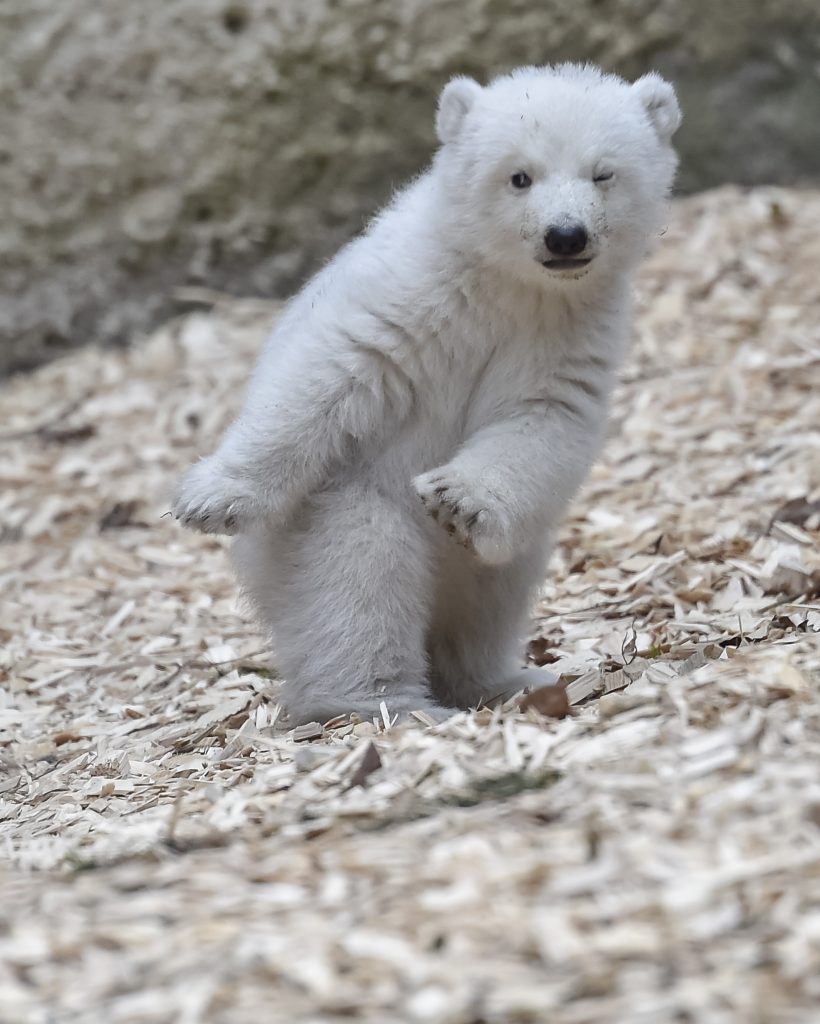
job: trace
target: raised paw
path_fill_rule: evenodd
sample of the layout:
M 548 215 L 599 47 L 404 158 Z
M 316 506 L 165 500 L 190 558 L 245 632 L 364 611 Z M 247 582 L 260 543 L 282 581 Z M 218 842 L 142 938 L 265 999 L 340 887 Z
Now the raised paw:
M 212 457 L 200 461 L 184 476 L 178 487 L 172 506 L 173 516 L 184 526 L 204 533 L 232 535 L 244 531 L 253 520 L 260 515 L 260 509 L 250 490 L 239 480 L 227 474 L 216 459 Z
M 458 543 L 484 562 L 493 565 L 503 564 L 511 559 L 510 538 L 503 511 L 499 507 L 497 499 L 482 488 L 463 479 L 459 473 L 446 466 L 415 477 L 413 482 L 415 490 L 429 515 Z

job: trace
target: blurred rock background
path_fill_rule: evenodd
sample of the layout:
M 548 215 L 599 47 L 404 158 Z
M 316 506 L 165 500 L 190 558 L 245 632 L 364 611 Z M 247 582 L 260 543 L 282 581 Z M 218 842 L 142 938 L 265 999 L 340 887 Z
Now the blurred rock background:
M 180 288 L 204 286 L 243 295 L 285 295 L 363 224 L 394 188 L 426 163 L 434 143 L 432 119 L 436 93 L 451 74 L 464 71 L 481 79 L 521 63 L 587 59 L 632 77 L 654 67 L 676 82 L 686 117 L 679 139 L 682 192 L 727 182 L 799 185 L 820 183 L 820 7 L 815 0 L 379 0 L 180 0 L 136 4 L 126 0 L 2 0 L 0 21 L 0 373 L 29 368 L 82 342 L 121 342 L 180 308 Z

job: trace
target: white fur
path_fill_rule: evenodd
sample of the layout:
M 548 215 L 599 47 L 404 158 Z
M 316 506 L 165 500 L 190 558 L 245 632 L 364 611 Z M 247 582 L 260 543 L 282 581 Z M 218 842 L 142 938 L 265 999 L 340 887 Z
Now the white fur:
M 183 524 L 208 532 L 237 533 L 236 558 L 246 588 L 272 631 L 291 721 L 322 720 L 346 711 L 375 714 L 382 699 L 393 712 L 469 705 L 544 679 L 537 669 L 521 669 L 519 638 L 533 588 L 542 577 L 554 532 L 601 446 L 613 377 L 628 344 L 631 274 L 661 226 L 676 163 L 669 141 L 680 117 L 672 88 L 654 75 L 632 85 L 587 66 L 520 69 L 484 87 L 458 78 L 442 93 L 437 122 L 442 144 L 431 166 L 296 296 L 277 324 L 254 375 L 243 411 L 213 454 L 193 467 L 180 486 L 173 509 Z M 545 267 L 547 229 L 581 223 L 587 228 L 589 266 L 562 270 Z M 509 178 L 521 170 L 530 175 L 530 188 L 514 189 Z

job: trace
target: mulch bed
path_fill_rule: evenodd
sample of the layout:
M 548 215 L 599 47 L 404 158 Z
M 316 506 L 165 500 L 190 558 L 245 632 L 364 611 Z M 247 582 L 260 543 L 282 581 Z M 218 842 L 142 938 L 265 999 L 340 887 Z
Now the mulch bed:
M 289 734 L 278 722 L 275 653 L 239 606 L 223 540 L 186 534 L 164 515 L 174 479 L 229 421 L 272 315 L 271 305 L 197 294 L 206 309 L 180 317 L 124 352 L 87 349 L 5 386 L 0 406 L 0 1021 L 93 1024 L 396 1021 L 456 1024 L 816 1021 L 820 992 L 820 193 L 724 189 L 676 203 L 668 232 L 642 274 L 635 345 L 619 391 L 607 450 L 564 527 L 530 639 L 530 658 L 560 674 L 568 701 L 482 710 L 434 726 L 348 720 Z

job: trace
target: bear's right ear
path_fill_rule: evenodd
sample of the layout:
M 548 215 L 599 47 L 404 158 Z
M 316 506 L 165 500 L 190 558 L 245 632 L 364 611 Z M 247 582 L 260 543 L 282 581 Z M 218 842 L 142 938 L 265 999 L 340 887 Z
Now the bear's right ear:
M 464 76 L 459 76 L 452 79 L 443 89 L 439 99 L 436 120 L 436 129 L 439 140 L 443 143 L 453 140 L 458 134 L 464 117 L 482 90 L 480 85 L 471 78 Z

